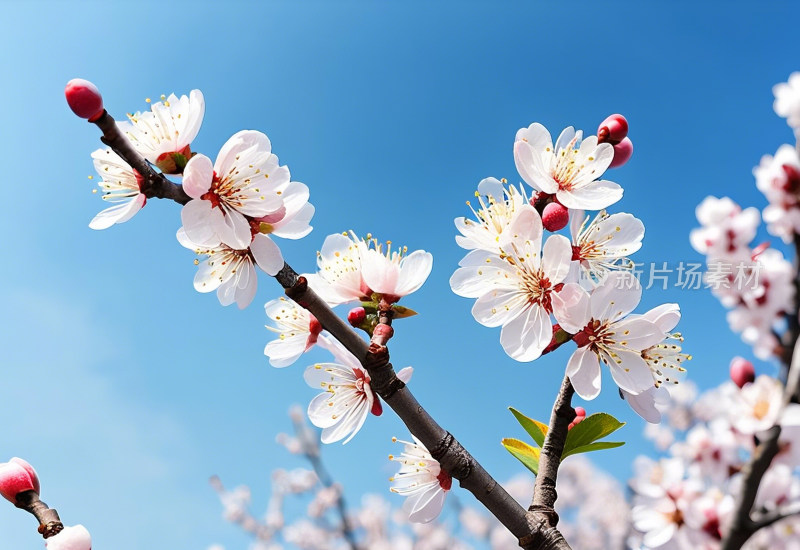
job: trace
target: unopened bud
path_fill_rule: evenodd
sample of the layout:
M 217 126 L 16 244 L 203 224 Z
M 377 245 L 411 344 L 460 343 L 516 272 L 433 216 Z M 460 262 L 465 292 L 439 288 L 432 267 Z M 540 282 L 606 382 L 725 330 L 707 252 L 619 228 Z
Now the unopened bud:
M 579 406 L 574 408 L 575 413 L 576 415 L 576 419 L 579 418 L 583 419 L 585 418 L 587 413 L 586 412 L 585 408 Z
M 614 150 L 614 157 L 608 168 L 615 168 L 623 165 L 631 158 L 633 151 L 632 141 L 627 136 L 623 140 L 613 146 Z
M 27 491 L 32 491 L 39 494 L 40 489 L 40 485 L 38 477 L 34 469 L 29 463 L 22 459 L 14 457 L 7 463 L 0 464 L 0 495 L 16 505 L 18 494 Z
M 753 364 L 749 361 L 741 357 L 736 357 L 731 361 L 730 368 L 730 376 L 733 382 L 741 389 L 746 383 L 752 383 L 755 379 L 755 372 Z
M 608 142 L 612 144 L 616 144 L 620 142 L 627 136 L 628 130 L 628 123 L 624 116 L 620 114 L 613 114 L 606 118 L 600 125 L 598 129 L 598 143 Z
M 545 229 L 552 232 L 558 231 L 566 226 L 569 220 L 569 212 L 567 208 L 558 202 L 551 202 L 544 207 L 542 214 L 542 221 Z
M 46 539 L 45 544 L 47 550 L 91 550 L 91 536 L 87 529 L 82 525 L 65 527 L 61 532 L 54 536 Z
M 104 110 L 102 97 L 96 86 L 92 83 L 83 79 L 77 78 L 69 81 L 66 86 L 65 90 L 65 94 L 68 104 L 71 109 L 78 117 L 86 119 L 92 122 L 98 119 L 103 114 Z
M 362 307 L 355 307 L 349 311 L 347 317 L 348 321 L 352 326 L 357 328 L 361 326 L 364 321 L 366 317 L 366 310 Z
M 394 330 L 392 326 L 384 324 L 378 324 L 375 328 L 373 332 L 373 336 L 383 337 L 386 340 L 390 339 L 393 336 Z

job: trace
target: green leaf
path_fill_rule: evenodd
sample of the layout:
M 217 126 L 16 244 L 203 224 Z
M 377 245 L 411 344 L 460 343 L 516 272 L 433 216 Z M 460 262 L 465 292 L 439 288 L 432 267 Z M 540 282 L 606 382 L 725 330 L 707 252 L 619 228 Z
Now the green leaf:
M 393 305 L 392 309 L 394 313 L 394 318 L 398 319 L 403 318 L 409 317 L 417 314 L 417 312 L 409 308 L 402 306 L 397 305 Z
M 526 443 L 516 439 L 510 438 L 504 438 L 501 442 L 506 449 L 516 458 L 521 461 L 523 465 L 535 474 L 538 474 L 539 459 L 540 449 L 531 446 Z
M 588 444 L 580 447 L 574 448 L 568 452 L 565 452 L 562 456 L 562 460 L 567 457 L 576 454 L 589 452 L 620 447 L 626 443 L 622 442 L 605 442 L 601 441 Z
M 526 416 L 512 407 L 509 407 L 510 410 L 520 424 L 539 446 L 543 446 L 544 440 L 548 430 L 548 426 L 540 422 Z
M 562 458 L 571 454 L 573 450 L 586 446 L 612 433 L 622 427 L 625 423 L 619 421 L 611 415 L 606 413 L 595 413 L 586 418 L 569 430 L 562 455 Z

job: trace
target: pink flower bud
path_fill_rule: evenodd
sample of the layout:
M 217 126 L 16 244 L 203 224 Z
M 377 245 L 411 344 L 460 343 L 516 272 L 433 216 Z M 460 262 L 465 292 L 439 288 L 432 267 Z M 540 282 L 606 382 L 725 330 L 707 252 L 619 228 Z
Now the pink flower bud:
M 0 464 L 0 495 L 16 505 L 17 501 L 16 498 L 19 493 L 26 491 L 33 491 L 38 494 L 40 490 L 40 485 L 37 474 L 33 468 L 29 463 L 22 459 L 14 457 L 7 463 Z
M 575 407 L 574 410 L 576 414 L 576 419 L 581 417 L 581 419 L 585 418 L 587 413 L 586 412 L 585 408 L 578 406 L 580 407 Z
M 616 144 L 622 141 L 627 136 L 628 130 L 628 123 L 624 116 L 617 114 L 613 114 L 606 118 L 600 125 L 598 129 L 598 143 L 608 142 L 612 144 Z
M 91 550 L 91 536 L 87 529 L 81 525 L 65 527 L 61 532 L 54 536 L 46 539 L 45 544 L 47 550 Z
M 614 150 L 614 157 L 608 168 L 615 168 L 623 165 L 631 158 L 633 151 L 632 141 L 627 136 L 623 140 L 613 146 Z
M 746 383 L 752 383 L 755 379 L 755 372 L 753 364 L 749 361 L 741 357 L 736 357 L 731 361 L 730 368 L 730 376 L 733 382 L 741 389 Z
M 362 307 L 355 307 L 348 312 L 347 318 L 349 323 L 354 327 L 359 327 L 364 321 L 366 317 L 366 310 Z
M 552 232 L 558 231 L 566 226 L 569 220 L 569 213 L 567 208 L 557 202 L 551 202 L 545 206 L 542 212 L 542 221 L 545 229 Z
M 87 80 L 77 78 L 69 81 L 66 86 L 65 91 L 66 98 L 70 108 L 75 114 L 81 118 L 87 119 L 92 122 L 98 119 L 103 114 L 104 110 L 102 97 L 99 91 L 95 85 Z
M 392 326 L 384 324 L 378 324 L 373 331 L 373 335 L 385 338 L 385 341 L 389 339 L 393 336 L 394 330 Z

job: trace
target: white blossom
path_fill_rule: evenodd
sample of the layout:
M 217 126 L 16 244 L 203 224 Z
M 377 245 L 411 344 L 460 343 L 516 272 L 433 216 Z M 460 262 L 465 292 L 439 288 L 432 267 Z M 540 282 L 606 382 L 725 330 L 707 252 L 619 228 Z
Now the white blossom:
M 125 222 L 132 218 L 146 204 L 146 196 L 140 192 L 140 186 L 134 171 L 126 162 L 110 149 L 95 150 L 92 154 L 95 170 L 103 178 L 98 184 L 103 193 L 102 199 L 116 204 L 102 211 L 93 218 L 89 225 L 90 228 L 97 230 L 105 229 L 115 224 Z
M 599 180 L 613 159 L 614 154 L 612 145 L 608 143 L 598 144 L 597 137 L 591 136 L 582 140 L 582 132 L 569 127 L 562 131 L 554 146 L 548 130 L 539 123 L 534 123 L 527 128 L 520 129 L 517 133 L 514 148 L 514 156 L 517 169 L 524 181 L 535 189 L 548 194 L 555 194 L 558 201 L 567 208 L 594 210 L 605 208 L 616 202 L 622 197 L 623 191 L 619 185 L 611 181 Z

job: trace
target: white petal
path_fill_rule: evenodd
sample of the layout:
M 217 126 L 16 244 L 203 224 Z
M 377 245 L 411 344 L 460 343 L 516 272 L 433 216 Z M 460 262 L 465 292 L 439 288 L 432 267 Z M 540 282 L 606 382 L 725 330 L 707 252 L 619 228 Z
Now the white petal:
M 613 324 L 611 328 L 613 329 L 610 335 L 613 340 L 622 346 L 637 351 L 642 351 L 663 341 L 665 334 L 655 324 L 648 321 L 642 317 L 636 317 L 623 320 Z
M 591 318 L 589 306 L 591 301 L 588 293 L 575 283 L 569 283 L 564 286 L 560 292 L 550 294 L 553 308 L 553 313 L 560 326 L 567 332 L 573 334 L 581 331 L 588 323 Z
M 398 379 L 399 379 L 405 383 L 409 382 L 412 376 L 413 372 L 413 367 L 406 367 L 398 371 L 396 375 Z
M 395 292 L 399 296 L 404 296 L 413 293 L 423 285 L 430 273 L 432 268 L 433 256 L 429 253 L 422 250 L 417 250 L 404 258 L 401 265 Z
M 661 413 L 656 406 L 656 401 L 661 402 L 665 393 L 667 399 L 669 399 L 667 390 L 662 387 L 657 388 L 654 386 L 637 395 L 634 395 L 622 390 L 622 394 L 624 398 L 638 415 L 646 421 L 653 424 L 658 424 L 661 420 Z
M 549 316 L 542 306 L 535 305 L 503 326 L 501 333 L 501 344 L 508 355 L 515 360 L 522 362 L 528 362 L 537 359 L 552 339 L 552 327 Z
M 251 262 L 247 261 L 242 263 L 240 267 L 240 274 L 235 297 L 238 308 L 243 309 L 247 307 L 252 301 L 255 296 L 257 288 L 257 275 Z
M 223 146 L 218 155 L 214 164 L 215 171 L 220 175 L 226 174 L 236 161 L 236 155 L 252 147 L 259 153 L 268 154 L 271 152 L 271 145 L 269 140 L 266 135 L 257 131 L 247 130 L 243 130 L 233 135 Z
M 144 205 L 146 201 L 145 195 L 141 194 L 136 196 L 126 203 L 115 205 L 102 211 L 95 216 L 90 223 L 89 227 L 96 230 L 100 230 L 105 229 L 115 224 L 122 223 L 132 218 Z
M 409 496 L 404 504 L 404 508 L 409 512 L 409 521 L 413 523 L 428 523 L 438 517 L 442 510 L 446 496 L 446 492 L 436 483 L 431 483 L 430 487 L 419 493 Z
M 605 357 L 610 368 L 612 376 L 617 385 L 622 389 L 632 394 L 638 394 L 654 386 L 655 381 L 649 367 L 639 353 L 630 351 L 620 350 L 615 350 L 617 358 Z
M 224 212 L 223 216 L 214 216 L 212 219 L 212 226 L 223 243 L 236 250 L 246 250 L 250 244 L 252 236 L 249 223 L 244 215 L 235 210 L 223 206 Z
M 185 192 L 193 199 L 199 199 L 204 194 L 209 191 L 213 178 L 214 169 L 210 159 L 203 154 L 197 154 L 189 160 L 184 169 L 182 186 Z
M 613 272 L 608 275 L 603 284 L 592 293 L 590 299 L 590 308 L 591 316 L 595 319 L 608 319 L 613 321 L 625 316 L 637 306 L 641 298 L 641 286 L 635 276 L 628 272 Z
M 561 235 L 551 235 L 545 242 L 542 252 L 542 268 L 545 274 L 553 285 L 560 283 L 564 280 L 569 272 L 572 255 L 572 246 L 569 240 L 565 237 Z
M 215 212 L 209 200 L 193 200 L 183 206 L 181 213 L 181 219 L 186 235 L 191 241 L 200 245 L 206 244 L 218 239 L 216 232 L 212 224 L 212 219 L 216 216 L 222 216 L 220 211 Z
M 559 189 L 556 195 L 560 203 L 571 209 L 600 210 L 614 204 L 622 198 L 623 190 L 619 185 L 613 182 L 605 180 L 598 180 L 586 185 L 585 187 L 575 188 L 570 191 Z
M 566 373 L 570 380 L 577 394 L 584 400 L 592 400 L 599 394 L 601 386 L 601 371 L 599 361 L 597 355 L 591 351 L 590 346 L 584 346 L 576 350 L 570 358 L 567 366 Z
M 472 313 L 476 321 L 488 327 L 494 327 L 504 325 L 522 313 L 528 306 L 529 302 L 526 294 L 517 290 L 503 291 L 505 290 L 492 290 L 479 298 L 474 305 L 472 309 Z
M 261 234 L 257 234 L 250 246 L 250 250 L 258 266 L 271 277 L 275 275 L 284 267 L 284 261 L 279 248 L 268 236 Z
M 666 333 L 672 331 L 679 321 L 681 316 L 680 312 L 679 305 L 674 303 L 667 303 L 656 307 L 643 314 L 642 317 L 649 321 L 653 322 L 662 332 Z

